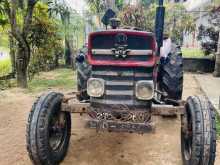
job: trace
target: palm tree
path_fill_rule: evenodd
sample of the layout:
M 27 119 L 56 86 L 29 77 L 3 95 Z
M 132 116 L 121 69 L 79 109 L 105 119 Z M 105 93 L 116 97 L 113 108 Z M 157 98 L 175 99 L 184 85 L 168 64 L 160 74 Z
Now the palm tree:
M 7 24 L 7 20 L 5 16 L 5 5 L 4 7 L 5 3 L 4 0 L 0 0 L 0 26 L 3 26 Z
M 106 9 L 106 4 L 104 0 L 86 0 L 90 10 L 93 14 L 97 15 L 99 27 L 101 27 L 101 15 Z
M 49 13 L 51 16 L 55 14 L 55 15 L 59 15 L 62 23 L 64 27 L 64 31 L 65 49 L 65 64 L 68 65 L 66 66 L 71 65 L 71 57 L 73 53 L 72 52 L 72 46 L 71 41 L 72 41 L 70 33 L 69 35 L 69 31 L 70 17 L 71 11 L 72 9 L 68 7 L 64 0 L 62 3 L 61 3 L 56 0 L 52 1 L 50 1 L 48 2 L 49 10 L 48 8 Z
M 4 6 L 3 8 L 4 5 L 3 0 L 0 0 L 0 14 L 2 14 L 4 10 Z

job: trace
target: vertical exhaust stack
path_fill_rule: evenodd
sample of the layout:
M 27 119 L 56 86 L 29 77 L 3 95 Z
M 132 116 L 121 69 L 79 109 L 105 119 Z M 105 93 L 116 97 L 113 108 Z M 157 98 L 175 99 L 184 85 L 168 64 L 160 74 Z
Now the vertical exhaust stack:
M 155 32 L 156 38 L 158 49 L 158 55 L 160 55 L 160 49 L 163 45 L 163 37 L 164 27 L 165 11 L 165 7 L 163 5 L 163 0 L 159 0 L 159 6 L 157 8 L 156 13 L 155 28 Z

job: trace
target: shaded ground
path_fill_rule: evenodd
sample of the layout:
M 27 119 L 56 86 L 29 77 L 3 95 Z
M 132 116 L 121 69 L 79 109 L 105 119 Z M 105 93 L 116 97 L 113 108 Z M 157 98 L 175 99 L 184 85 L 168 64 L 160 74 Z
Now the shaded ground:
M 157 123 L 156 133 L 154 133 L 143 135 L 132 134 L 100 133 L 98 134 L 93 130 L 84 129 L 84 118 L 77 115 L 73 116 L 72 135 L 70 143 L 70 148 L 66 158 L 62 164 L 65 165 L 69 164 L 84 165 L 147 165 L 182 165 L 180 149 L 180 120 L 178 119 L 169 120 L 165 119 L 155 118 L 155 122 Z M 32 104 L 38 94 L 30 95 L 21 90 L 13 89 L 6 91 L 0 93 L 0 165 L 27 164 L 31 164 L 27 155 L 25 144 L 25 125 L 28 114 Z M 190 95 L 202 94 L 192 74 L 185 74 L 184 91 L 184 98 Z M 220 146 L 217 147 L 217 152 L 216 164 L 220 164 Z
M 220 82 L 220 78 L 215 77 L 214 78 L 212 74 L 197 74 L 199 75 L 195 75 L 197 76 L 195 77 L 199 84 L 200 84 L 202 91 L 204 91 L 204 92 L 210 100 L 219 114 L 220 116 L 220 87 L 219 89 Z

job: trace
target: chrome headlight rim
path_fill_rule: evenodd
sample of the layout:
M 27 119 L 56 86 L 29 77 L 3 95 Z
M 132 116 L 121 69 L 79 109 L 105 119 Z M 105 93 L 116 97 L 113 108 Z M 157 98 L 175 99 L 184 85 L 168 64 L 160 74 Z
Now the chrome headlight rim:
M 153 80 L 139 80 L 141 81 L 137 81 L 135 85 L 135 95 L 137 99 L 141 100 L 145 100 L 145 101 L 153 99 L 154 95 L 154 84 Z M 142 84 L 142 86 L 144 85 L 151 88 L 151 90 L 152 90 L 150 95 L 148 96 L 150 97 L 144 97 L 139 95 L 138 90 L 138 89 Z
M 103 79 L 99 78 L 89 78 L 87 82 L 87 94 L 91 97 L 102 97 L 104 95 L 105 89 L 105 81 Z M 96 81 L 100 83 L 102 85 L 100 87 L 101 91 L 100 92 L 96 94 L 92 93 L 89 86 L 91 85 L 93 81 Z

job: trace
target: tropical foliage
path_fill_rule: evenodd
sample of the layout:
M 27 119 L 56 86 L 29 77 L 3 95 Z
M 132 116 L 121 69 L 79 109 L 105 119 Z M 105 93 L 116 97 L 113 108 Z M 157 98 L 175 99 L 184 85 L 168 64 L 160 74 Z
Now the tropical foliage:
M 195 30 L 195 24 L 192 15 L 191 15 L 185 11 L 184 7 L 181 4 L 169 3 L 165 4 L 167 12 L 166 11 L 165 20 L 165 33 L 168 33 L 174 41 L 181 45 L 183 40 L 183 34 L 185 33 L 189 33 Z M 126 26 L 137 27 L 143 29 L 143 30 L 154 31 L 155 18 L 156 8 L 157 5 L 154 3 L 147 3 L 148 1 L 144 2 L 142 2 L 148 4 L 144 6 L 144 5 L 140 4 L 136 6 L 132 5 L 128 5 L 123 8 L 119 15 L 122 21 L 122 24 Z
M 200 41 L 203 52 L 204 50 L 205 55 L 215 54 L 217 51 L 218 40 L 219 34 L 218 36 L 219 32 L 213 27 L 206 27 L 202 25 L 199 28 L 199 32 L 197 38 Z
M 75 10 L 70 8 L 65 2 L 63 3 L 58 2 L 60 1 L 54 0 L 48 3 L 49 7 L 49 9 L 48 10 L 51 17 L 51 18 L 55 18 L 59 17 L 60 20 L 62 24 L 62 28 L 61 33 L 63 34 L 64 38 L 65 61 L 66 65 L 69 65 L 73 63 L 74 49 L 78 47 L 79 39 L 79 33 L 83 33 L 82 29 L 84 29 L 84 26 L 82 16 L 79 15 Z
M 62 54 L 62 45 L 63 47 L 62 40 L 62 36 L 60 35 L 59 34 L 57 30 L 59 26 L 58 21 L 54 19 L 49 18 L 48 12 L 48 6 L 44 4 L 40 3 L 38 3 L 35 8 L 34 12 L 33 21 L 31 25 L 31 32 L 29 38 L 29 40 L 31 44 L 31 52 L 32 54 L 30 62 L 28 69 L 28 73 L 30 80 L 37 72 L 42 71 L 49 70 L 58 66 L 58 60 L 59 58 Z
M 145 30 L 147 30 L 147 18 L 145 14 L 145 8 L 141 5 L 136 6 L 130 5 L 126 5 L 128 6 L 125 6 L 119 14 L 119 17 L 122 22 L 123 25 L 126 26 L 135 27 Z
M 65 57 L 66 64 L 71 64 L 75 51 L 84 43 L 84 21 L 81 15 L 64 3 L 60 3 L 56 0 L 46 1 L 30 0 L 26 1 L 22 0 L 0 0 L 0 28 L 1 37 L 0 40 L 1 45 L 0 46 L 9 47 L 10 51 L 12 70 L 16 74 L 18 86 L 23 87 L 27 87 L 27 78 L 32 79 L 34 75 L 40 71 L 52 69 L 58 66 L 59 62 L 59 59 Z
M 86 0 L 89 6 L 91 12 L 95 14 L 100 14 L 104 12 L 106 8 L 106 5 L 104 0 Z
M 220 36 L 219 38 L 220 32 L 220 12 L 217 10 L 212 10 L 209 14 L 209 25 L 203 26 L 205 25 L 201 25 L 199 28 L 199 33 L 197 37 L 201 44 L 203 50 L 206 55 L 213 54 L 215 55 L 215 67 L 214 76 L 219 77 L 220 77 Z
M 17 81 L 18 86 L 23 88 L 27 87 L 27 69 L 30 61 L 31 55 L 31 51 L 30 44 L 28 40 L 28 37 L 31 31 L 30 26 L 32 22 L 34 8 L 38 1 L 39 0 L 28 0 L 26 1 L 22 0 L 16 1 L 18 0 L 10 0 L 12 1 L 6 0 L 2 0 L 1 3 L 4 8 L 3 9 L 5 15 L 7 15 L 8 21 L 10 25 L 10 36 L 15 40 L 17 44 L 16 43 L 17 48 L 16 61 Z

